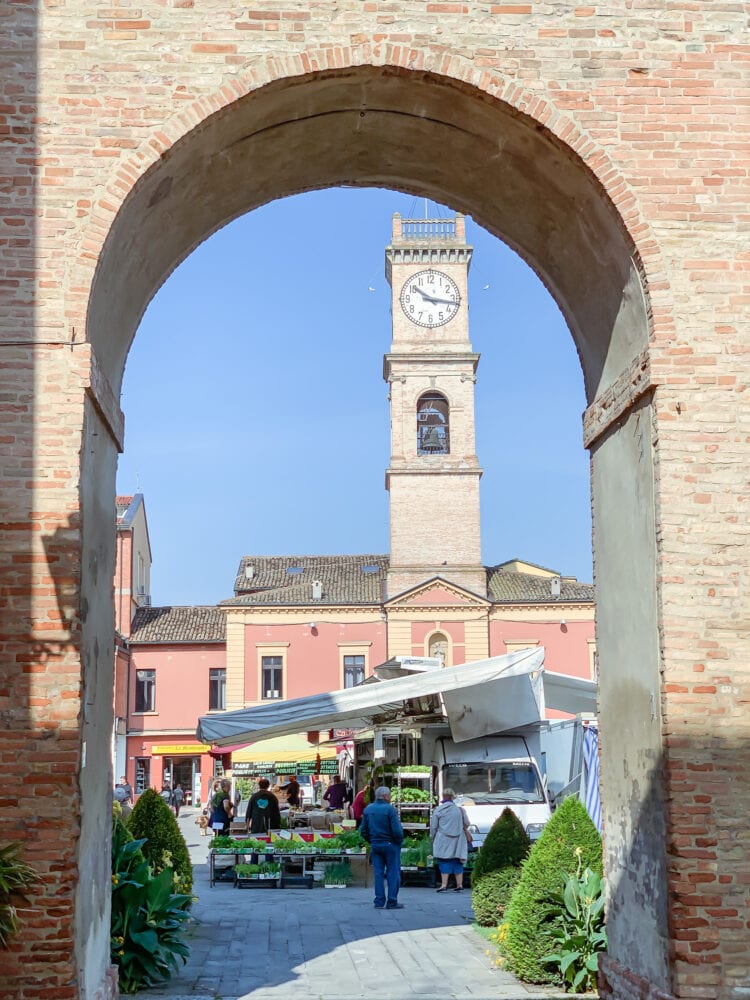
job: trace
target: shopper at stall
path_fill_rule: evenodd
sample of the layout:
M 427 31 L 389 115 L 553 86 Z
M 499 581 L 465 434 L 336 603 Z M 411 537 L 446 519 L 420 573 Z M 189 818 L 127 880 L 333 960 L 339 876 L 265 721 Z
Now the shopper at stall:
M 327 803 L 329 808 L 333 810 L 339 810 L 343 808 L 349 797 L 349 791 L 342 777 L 337 774 L 323 796 L 323 800 Z
M 450 788 L 444 788 L 442 802 L 433 812 L 430 824 L 430 836 L 433 842 L 433 856 L 441 875 L 441 885 L 436 892 L 447 892 L 449 877 L 453 873 L 456 882 L 455 891 L 459 892 L 463 890 L 463 872 L 472 838 L 469 829 L 470 824 L 466 811 L 454 802 L 455 792 Z
M 281 825 L 280 810 L 278 800 L 270 790 L 270 783 L 268 779 L 262 777 L 258 782 L 258 789 L 249 800 L 245 818 L 251 834 L 267 833 L 272 829 L 278 830 Z
M 233 810 L 233 805 L 231 799 L 231 783 L 227 778 L 220 781 L 219 791 L 214 793 L 211 803 L 212 812 L 211 817 L 211 826 L 217 836 L 221 835 L 225 836 L 229 835 Z
M 351 817 L 355 822 L 357 828 L 361 827 L 362 817 L 367 804 L 367 796 L 368 788 L 366 785 L 354 798 L 350 809 Z
M 361 836 L 370 844 L 374 878 L 374 907 L 390 909 L 403 908 L 403 904 L 398 902 L 398 894 L 400 886 L 400 853 L 404 832 L 396 810 L 390 803 L 390 790 L 385 786 L 379 786 L 375 792 L 375 801 L 365 808 L 360 829 Z M 385 889 L 387 881 L 387 898 Z
M 299 808 L 300 804 L 300 794 L 301 792 L 300 785 L 295 775 L 287 775 L 284 784 L 278 785 L 278 790 L 285 792 L 286 797 L 286 801 L 290 808 Z

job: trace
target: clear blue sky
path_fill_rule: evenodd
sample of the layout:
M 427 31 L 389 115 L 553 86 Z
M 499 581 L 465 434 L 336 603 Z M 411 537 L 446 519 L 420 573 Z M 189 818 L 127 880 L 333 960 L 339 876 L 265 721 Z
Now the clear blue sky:
M 392 213 L 423 218 L 424 201 L 385 190 L 330 189 L 277 201 L 234 221 L 202 244 L 168 279 L 148 306 L 127 362 L 122 401 L 126 417 L 126 449 L 119 462 L 118 493 L 144 492 L 153 556 L 151 590 L 154 605 L 213 603 L 231 596 L 235 572 L 243 554 L 270 555 L 388 552 L 388 507 L 383 475 L 389 459 L 389 413 L 381 359 L 390 348 L 390 290 L 384 276 L 384 249 L 390 238 Z M 470 334 L 474 350 L 481 353 L 476 390 L 477 453 L 484 472 L 481 485 L 483 559 L 488 566 L 517 556 L 590 582 L 592 570 L 588 456 L 581 443 L 581 414 L 585 406 L 582 373 L 570 335 L 557 306 L 534 274 L 518 256 L 468 218 L 466 231 L 475 251 L 469 278 Z M 429 204 L 429 214 L 447 216 L 450 210 Z

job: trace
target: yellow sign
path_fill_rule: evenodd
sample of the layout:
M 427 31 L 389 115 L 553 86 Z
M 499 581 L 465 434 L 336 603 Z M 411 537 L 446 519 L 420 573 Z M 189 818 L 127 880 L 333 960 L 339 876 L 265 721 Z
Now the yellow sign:
M 176 744 L 174 745 L 152 745 L 151 750 L 152 755 L 191 755 L 205 753 L 210 751 L 210 745 L 200 744 Z

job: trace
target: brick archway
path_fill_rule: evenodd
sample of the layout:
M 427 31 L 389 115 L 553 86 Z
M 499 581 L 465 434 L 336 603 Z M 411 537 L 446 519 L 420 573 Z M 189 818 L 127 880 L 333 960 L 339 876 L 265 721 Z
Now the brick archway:
M 735 729 L 708 738 L 690 702 L 722 715 L 728 708 L 711 665 L 712 655 L 728 662 L 724 684 L 743 690 L 737 620 L 745 593 L 740 582 L 680 592 L 691 566 L 724 566 L 724 509 L 693 484 L 712 471 L 686 469 L 707 425 L 714 429 L 726 495 L 742 498 L 735 446 L 707 410 L 716 399 L 709 386 L 739 386 L 734 371 L 694 345 L 715 339 L 740 356 L 741 277 L 728 275 L 720 303 L 703 282 L 713 267 L 698 255 L 679 195 L 664 210 L 661 177 L 649 155 L 635 156 L 619 126 L 630 114 L 612 57 L 601 80 L 585 66 L 564 69 L 542 40 L 564 29 L 575 35 L 585 8 L 559 18 L 499 7 L 492 35 L 480 33 L 457 8 L 413 15 L 425 37 L 451 23 L 451 45 L 406 43 L 375 26 L 375 11 L 359 12 L 355 35 L 321 22 L 301 4 L 264 12 L 272 23 L 290 13 L 297 33 L 314 41 L 292 46 L 246 33 L 240 45 L 233 21 L 206 27 L 188 7 L 169 27 L 174 80 L 135 97 L 116 64 L 105 73 L 75 32 L 101 46 L 104 32 L 132 48 L 134 80 L 154 76 L 142 18 L 90 25 L 74 0 L 61 20 L 51 14 L 43 30 L 65 43 L 65 67 L 43 49 L 19 80 L 44 82 L 18 114 L 36 122 L 34 106 L 47 107 L 56 86 L 69 94 L 54 123 L 29 130 L 28 153 L 43 182 L 22 190 L 40 230 L 29 229 L 34 271 L 3 319 L 20 410 L 34 415 L 28 429 L 11 413 L 5 441 L 21 442 L 29 470 L 23 488 L 9 467 L 13 586 L 2 638 L 12 684 L 22 663 L 24 680 L 7 715 L 13 756 L 52 797 L 22 823 L 0 818 L 9 839 L 22 834 L 46 875 L 44 893 L 57 903 L 56 950 L 34 948 L 50 935 L 36 912 L 3 980 L 20 999 L 38 997 L 38 982 L 69 998 L 98 998 L 108 989 L 108 782 L 92 762 L 107 759 L 111 724 L 112 607 L 114 470 L 123 430 L 117 399 L 126 354 L 143 310 L 161 281 L 201 240 L 230 219 L 278 196 L 339 183 L 388 186 L 436 198 L 470 214 L 520 252 L 541 276 L 565 314 L 584 369 L 588 404 L 583 427 L 592 467 L 602 712 L 607 866 L 610 888 L 610 949 L 604 987 L 618 997 L 715 995 L 743 979 L 732 941 L 741 909 L 742 859 L 724 837 L 737 807 L 725 791 L 707 816 L 712 771 L 748 758 Z M 531 87 L 504 60 L 519 42 L 505 15 L 525 17 L 543 57 Z M 79 128 L 86 106 L 73 77 L 78 67 L 100 80 L 100 128 Z M 659 139 L 646 149 L 683 171 L 680 143 Z M 699 554 L 683 535 L 686 522 L 714 532 Z M 666 130 L 665 109 L 643 109 L 639 123 Z M 24 252 L 16 246 L 3 256 L 12 282 Z M 710 211 L 690 208 L 690 224 L 711 228 Z M 726 899 L 722 885 L 732 889 L 721 927 L 711 913 Z M 737 197 L 729 172 L 721 195 L 735 206 Z M 710 927 L 707 950 L 694 928 Z M 700 310 L 715 323 L 704 337 Z M 734 411 L 719 405 L 726 426 Z M 697 417 L 685 405 L 692 390 Z
M 589 401 L 597 521 L 603 526 L 596 559 L 602 612 L 598 622 L 600 654 L 622 675 L 629 661 L 640 662 L 629 683 L 644 696 L 657 700 L 660 676 L 656 656 L 655 528 L 652 457 L 642 455 L 642 421 L 651 421 L 648 379 L 643 377 L 650 333 L 647 288 L 642 278 L 638 249 L 605 187 L 574 149 L 521 107 L 530 107 L 545 120 L 553 121 L 606 172 L 606 158 L 589 142 L 584 142 L 551 106 L 517 91 L 514 105 L 490 96 L 500 83 L 484 75 L 484 89 L 471 84 L 475 68 L 457 56 L 444 61 L 455 76 L 427 71 L 423 53 L 405 50 L 378 66 L 341 54 L 334 65 L 315 70 L 326 52 L 298 56 L 292 65 L 311 70 L 289 77 L 287 61 L 275 61 L 263 69 L 282 76 L 265 82 L 261 73 L 244 82 L 247 90 L 228 103 L 225 90 L 199 105 L 162 132 L 154 145 L 159 154 L 137 177 L 119 169 L 131 182 L 119 205 L 109 201 L 111 220 L 97 257 L 87 314 L 87 338 L 104 376 L 118 387 L 125 354 L 143 308 L 158 285 L 184 255 L 221 224 L 266 201 L 298 191 L 343 183 L 395 187 L 456 205 L 502 237 L 526 258 L 552 291 L 567 318 L 582 363 Z M 623 880 L 619 888 L 627 925 L 649 926 L 648 943 L 622 955 L 622 965 L 638 968 L 661 987 L 667 987 L 666 871 L 663 809 L 652 810 L 646 842 L 640 842 L 640 822 L 632 814 L 632 784 L 613 781 L 607 804 L 614 857 L 623 847 L 641 858 L 631 872 L 612 863 L 611 874 Z M 651 598 L 645 607 L 630 601 L 630 614 L 639 627 L 625 643 L 607 601 L 606 581 L 626 577 Z M 662 776 L 652 762 L 643 766 L 637 754 L 661 755 L 657 726 L 626 753 L 632 774 L 660 800 Z M 619 469 L 638 482 L 641 503 L 627 502 L 621 481 L 613 491 L 610 478 Z M 631 388 L 634 365 L 641 380 L 632 394 L 599 419 L 600 402 Z M 637 884 L 646 877 L 652 888 L 643 899 Z M 618 605 L 628 604 L 627 591 L 615 587 Z M 616 193 L 623 193 L 613 170 L 607 175 Z M 604 760 L 605 779 L 617 771 Z M 187 130 L 184 123 L 212 110 Z

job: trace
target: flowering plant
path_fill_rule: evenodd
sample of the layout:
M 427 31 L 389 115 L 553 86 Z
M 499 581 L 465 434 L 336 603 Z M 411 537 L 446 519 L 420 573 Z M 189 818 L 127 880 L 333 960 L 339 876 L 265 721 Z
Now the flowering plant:
M 581 848 L 576 848 L 578 865 L 576 873 L 563 875 L 563 889 L 552 897 L 553 908 L 551 914 L 554 925 L 550 933 L 559 943 L 558 952 L 544 957 L 543 962 L 557 965 L 567 989 L 575 993 L 595 987 L 598 970 L 598 954 L 607 949 L 607 935 L 604 926 L 604 895 L 602 878 L 588 867 L 582 870 Z

